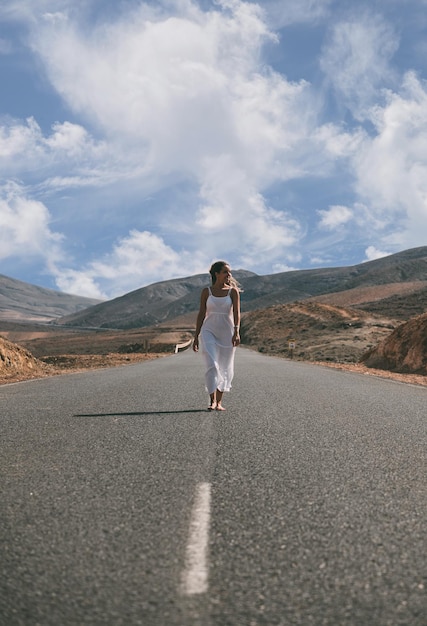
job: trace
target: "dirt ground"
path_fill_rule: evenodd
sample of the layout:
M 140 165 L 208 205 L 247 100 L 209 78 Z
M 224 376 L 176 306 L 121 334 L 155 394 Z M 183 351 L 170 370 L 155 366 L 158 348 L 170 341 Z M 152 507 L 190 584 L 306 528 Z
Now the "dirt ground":
M 82 372 L 94 369 L 99 369 L 111 367 L 115 367 L 160 358 L 166 356 L 165 354 L 112 354 L 102 355 L 63 355 L 49 358 L 48 362 L 39 361 L 35 367 L 29 368 L 23 368 L 18 371 L 14 370 L 6 372 L 0 369 L 0 385 L 9 384 L 29 380 L 56 376 L 64 374 Z
M 74 372 L 81 372 L 90 369 L 122 366 L 142 361 L 152 360 L 173 354 L 176 345 L 188 340 L 191 336 L 187 331 L 163 329 L 160 333 L 151 329 L 142 329 L 127 331 L 78 332 L 53 328 L 45 329 L 38 327 L 32 328 L 28 326 L 10 324 L 8 329 L 4 323 L 4 329 L 0 338 L 0 385 Z
M 337 369 L 351 371 L 366 375 L 376 376 L 377 377 L 395 380 L 404 383 L 416 385 L 427 386 L 427 376 L 411 374 L 404 374 L 392 372 L 384 370 L 369 368 L 362 364 L 342 364 L 327 362 L 315 362 L 315 364 L 329 367 Z

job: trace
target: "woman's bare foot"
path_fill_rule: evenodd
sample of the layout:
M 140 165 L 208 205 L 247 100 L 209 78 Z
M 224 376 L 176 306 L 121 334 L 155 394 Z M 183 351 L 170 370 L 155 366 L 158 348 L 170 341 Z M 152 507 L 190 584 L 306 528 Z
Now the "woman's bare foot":
M 220 404 L 217 404 L 216 406 L 216 410 L 219 411 L 223 411 L 227 410 Z
M 217 407 L 216 403 L 214 401 L 213 404 L 212 402 L 208 408 L 208 411 L 211 411 L 216 409 Z

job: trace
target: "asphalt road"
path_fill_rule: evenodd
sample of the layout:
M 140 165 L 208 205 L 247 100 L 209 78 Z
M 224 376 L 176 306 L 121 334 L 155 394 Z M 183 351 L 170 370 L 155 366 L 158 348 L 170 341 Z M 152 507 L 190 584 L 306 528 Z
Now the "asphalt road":
M 0 626 L 30 625 L 51 626 L 223 626 L 294 625 L 427 626 L 426 501 L 426 459 L 427 389 L 362 375 L 278 359 L 238 349 L 233 391 L 225 397 L 226 413 L 208 413 L 201 357 L 190 352 L 136 365 L 0 386 L 1 439 Z

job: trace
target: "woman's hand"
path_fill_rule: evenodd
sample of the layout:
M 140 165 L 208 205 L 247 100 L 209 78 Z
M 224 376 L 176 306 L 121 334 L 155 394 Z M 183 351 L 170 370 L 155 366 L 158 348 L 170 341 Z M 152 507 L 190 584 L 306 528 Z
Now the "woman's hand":
M 193 341 L 193 350 L 194 352 L 198 352 L 199 348 L 199 342 L 198 337 L 195 337 Z
M 239 331 L 237 330 L 235 330 L 233 335 L 232 342 L 233 346 L 235 347 L 239 345 L 240 343 L 240 338 Z

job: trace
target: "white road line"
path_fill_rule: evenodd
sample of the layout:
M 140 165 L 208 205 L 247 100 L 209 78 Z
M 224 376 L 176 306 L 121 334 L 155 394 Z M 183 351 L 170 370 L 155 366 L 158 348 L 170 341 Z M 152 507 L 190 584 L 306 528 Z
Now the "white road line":
M 181 592 L 185 595 L 193 595 L 205 593 L 208 588 L 208 551 L 210 518 L 211 487 L 210 483 L 201 483 L 197 485 L 190 523 L 189 534 L 186 552 L 186 559 L 181 581 Z

